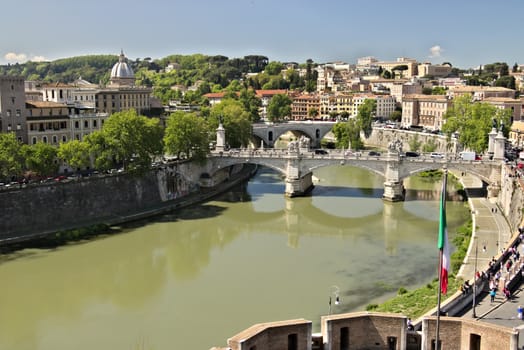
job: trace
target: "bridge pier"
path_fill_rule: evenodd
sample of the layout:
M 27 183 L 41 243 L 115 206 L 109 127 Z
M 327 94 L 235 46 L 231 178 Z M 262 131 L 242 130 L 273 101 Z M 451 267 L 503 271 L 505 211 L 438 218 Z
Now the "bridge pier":
M 402 181 L 387 181 L 385 182 L 384 183 L 384 189 L 383 200 L 393 202 L 404 201 L 405 197 L 405 190 Z
M 314 187 L 312 179 L 312 173 L 308 173 L 299 178 L 286 177 L 285 182 L 285 197 L 294 197 L 303 196 L 310 192 Z
M 389 148 L 387 156 L 387 160 L 385 172 L 385 176 L 383 200 L 393 202 L 404 201 L 405 197 L 405 190 L 403 184 L 403 182 L 400 178 L 400 155 L 398 151 L 394 151 Z

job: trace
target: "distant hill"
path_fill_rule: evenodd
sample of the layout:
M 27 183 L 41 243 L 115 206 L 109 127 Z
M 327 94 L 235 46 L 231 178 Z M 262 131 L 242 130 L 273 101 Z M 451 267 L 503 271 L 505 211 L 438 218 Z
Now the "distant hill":
M 0 75 L 22 76 L 27 80 L 68 83 L 80 78 L 84 79 L 93 83 L 108 82 L 111 68 L 118 60 L 118 55 L 86 55 L 60 59 L 48 62 L 34 62 L 30 61 L 22 64 L 17 64 L 0 65 Z M 127 60 L 135 72 L 149 70 L 157 73 L 171 63 L 178 64 L 178 71 L 194 71 L 186 75 L 186 79 L 196 77 L 201 78 L 206 75 L 210 78 L 210 71 L 215 71 L 214 74 L 222 75 L 223 80 L 228 81 L 232 78 L 239 78 L 245 72 L 259 72 L 263 70 L 268 61 L 267 57 L 255 55 L 247 56 L 241 59 L 237 58 L 233 59 L 223 56 L 209 56 L 198 54 L 192 55 L 172 55 L 153 61 L 149 58 L 131 60 Z M 214 82 L 225 82 L 214 76 Z

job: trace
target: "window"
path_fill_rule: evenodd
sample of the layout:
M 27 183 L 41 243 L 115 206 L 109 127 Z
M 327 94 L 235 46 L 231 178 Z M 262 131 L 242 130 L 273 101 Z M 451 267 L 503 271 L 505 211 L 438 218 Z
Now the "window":
M 79 122 L 77 121 L 75 121 L 75 129 L 78 129 L 79 127 Z
M 298 350 L 298 341 L 297 334 L 295 333 L 293 334 L 289 334 L 288 337 L 288 350 Z
M 89 123 L 86 119 L 84 122 L 84 128 L 89 128 Z
M 12 127 L 11 124 L 8 124 L 7 129 L 9 131 L 11 131 Z
M 469 349 L 472 350 L 480 350 L 481 348 L 481 336 L 477 334 L 470 334 L 470 345 Z
M 387 339 L 388 350 L 396 350 L 397 348 L 397 338 L 392 336 L 388 336 Z
M 54 144 L 58 143 L 58 139 L 56 135 L 53 135 L 52 140 L 53 140 L 53 144 Z
M 11 110 L 9 109 L 6 110 L 6 115 L 7 117 L 11 117 Z
M 65 135 L 62 136 L 62 141 L 63 143 L 67 142 L 67 136 Z
M 93 120 L 93 128 L 97 128 L 97 120 Z
M 43 143 L 47 143 L 48 141 L 47 136 L 43 136 L 42 141 Z
M 37 141 L 36 137 L 33 137 L 32 140 L 32 144 L 36 144 L 37 142 Z
M 21 130 L 21 125 L 19 122 L 17 125 L 17 130 Z
M 340 350 L 348 350 L 349 348 L 349 328 L 347 327 L 342 327 L 340 330 Z

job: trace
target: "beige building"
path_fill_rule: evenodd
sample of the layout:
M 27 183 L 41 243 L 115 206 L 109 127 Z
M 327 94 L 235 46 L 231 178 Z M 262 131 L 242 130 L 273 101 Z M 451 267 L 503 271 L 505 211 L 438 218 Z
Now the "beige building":
M 292 97 L 291 114 L 291 120 L 307 120 L 313 117 L 309 117 L 309 111 L 313 109 L 319 111 L 320 107 L 320 99 L 318 95 L 310 94 L 301 94 Z
M 114 65 L 111 71 L 110 81 L 107 87 L 100 89 L 95 96 L 95 107 L 97 112 L 110 114 L 130 109 L 135 109 L 138 114 L 143 114 L 148 115 L 151 108 L 150 98 L 152 91 L 150 87 L 135 86 L 135 77 L 131 66 L 127 64 L 127 60 L 122 51 L 119 57 L 119 61 Z
M 441 77 L 446 77 L 451 73 L 452 69 L 453 68 L 449 65 L 433 65 L 429 62 L 425 62 L 418 65 L 418 76 L 420 77 L 431 76 L 436 78 Z
M 510 89 L 502 87 L 478 86 L 453 86 L 449 88 L 449 96 L 452 98 L 463 95 L 468 94 L 472 96 L 474 100 L 481 101 L 487 98 L 493 97 L 500 98 L 515 98 L 515 90 Z
M 449 98 L 443 95 L 425 95 L 417 94 L 404 96 L 402 103 L 402 114 L 401 127 L 420 126 L 432 130 L 441 130 L 443 122 L 443 117 L 452 102 Z
M 25 85 L 23 77 L 7 76 L 0 76 L 0 132 L 14 132 L 18 140 L 25 143 L 27 142 L 26 111 Z
M 519 99 L 508 98 L 498 97 L 488 97 L 482 101 L 490 104 L 496 107 L 496 108 L 505 110 L 508 109 L 512 111 L 511 117 L 513 121 L 520 121 L 522 118 L 522 101 Z
M 404 95 L 422 94 L 422 90 L 423 88 L 421 84 L 417 82 L 399 82 L 391 85 L 390 90 L 390 95 L 394 97 L 398 103 L 402 103 Z
M 49 101 L 26 101 L 27 117 L 27 124 L 29 144 L 35 144 L 41 142 L 57 146 L 62 142 L 66 142 L 71 140 L 71 128 L 70 119 L 68 113 L 68 108 L 66 104 Z
M 383 70 L 389 71 L 393 73 L 394 68 L 400 65 L 407 65 L 407 70 L 400 72 L 395 72 L 397 78 L 410 78 L 418 74 L 418 65 L 417 60 L 403 57 L 399 57 L 396 61 L 381 61 L 374 63 L 378 66 L 382 67 Z
M 524 121 L 514 121 L 511 126 L 508 139 L 512 144 L 518 147 L 524 147 Z

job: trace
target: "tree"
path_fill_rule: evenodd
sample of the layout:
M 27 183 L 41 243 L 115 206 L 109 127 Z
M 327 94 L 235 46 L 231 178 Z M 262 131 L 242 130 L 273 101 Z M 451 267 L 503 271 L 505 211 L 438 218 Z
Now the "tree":
M 268 63 L 265 68 L 265 72 L 270 75 L 276 75 L 280 74 L 284 67 L 282 63 L 275 61 L 271 61 L 273 62 Z
M 347 122 L 337 122 L 333 127 L 332 131 L 335 137 L 336 141 L 336 147 L 339 148 L 344 148 L 349 146 L 350 142 L 349 134 L 349 130 Z
M 101 139 L 104 157 L 110 155 L 117 164 L 122 166 L 129 171 L 139 171 L 149 169 L 153 158 L 162 154 L 163 148 L 162 141 L 163 131 L 158 119 L 154 118 L 151 119 L 137 114 L 135 109 L 129 110 L 112 114 L 106 121 L 101 131 L 102 135 Z
M 488 134 L 492 128 L 493 119 L 503 123 L 505 127 L 503 131 L 506 137 L 509 132 L 509 124 L 512 111 L 508 109 L 504 110 L 499 109 L 489 103 L 481 102 L 472 102 L 470 94 L 454 98 L 453 104 L 444 115 L 445 123 L 441 129 L 449 138 L 454 133 L 458 133 L 458 141 L 467 149 L 480 153 L 484 152 L 488 146 Z
M 218 126 L 219 117 L 222 119 L 226 135 L 226 144 L 233 148 L 243 147 L 247 146 L 251 137 L 252 131 L 250 116 L 249 112 L 246 111 L 241 101 L 232 99 L 223 99 L 220 103 L 216 104 L 211 108 L 208 120 L 209 131 L 214 132 Z
M 20 176 L 22 173 L 23 157 L 21 151 L 21 144 L 17 139 L 15 133 L 0 133 L 0 180 L 6 180 Z
M 392 79 L 392 75 L 390 71 L 386 70 L 385 69 L 382 75 L 383 78 L 386 79 Z
M 78 170 L 90 166 L 90 147 L 88 143 L 84 141 L 74 140 L 70 140 L 72 141 L 60 143 L 58 149 L 57 156 L 70 166 L 72 169 L 76 169 Z
M 370 136 L 372 131 L 372 125 L 374 114 L 376 110 L 376 101 L 373 99 L 366 99 L 362 105 L 358 108 L 358 112 L 356 117 L 357 123 L 359 127 L 364 133 L 366 138 Z
M 422 151 L 426 153 L 434 152 L 437 148 L 437 144 L 434 138 L 429 138 L 426 143 L 422 146 Z
M 515 73 L 519 72 L 518 71 L 518 67 L 519 68 L 517 63 L 515 62 L 512 68 L 512 72 Z
M 516 82 L 515 77 L 507 75 L 505 76 L 503 76 L 496 80 L 494 85 L 500 87 L 504 87 L 515 90 L 516 88 Z
M 255 91 L 251 89 L 243 89 L 240 94 L 239 101 L 243 104 L 244 108 L 249 114 L 251 123 L 260 121 L 259 109 L 262 105 L 261 99 L 257 97 Z
M 316 87 L 317 77 L 318 73 L 315 71 L 313 71 L 313 66 L 314 64 L 312 59 L 308 59 L 306 62 L 306 75 L 305 79 L 306 83 L 306 90 L 307 92 L 311 92 L 315 91 Z
M 318 109 L 313 107 L 308 110 L 308 117 L 314 119 L 319 115 L 319 113 Z
M 360 127 L 358 123 L 355 119 L 351 119 L 347 122 L 347 126 L 349 138 L 351 144 L 351 148 L 354 150 L 359 150 L 363 148 L 363 143 L 360 136 L 360 131 L 361 131 Z
M 198 160 L 204 160 L 209 150 L 209 137 L 208 128 L 205 121 L 201 117 L 194 113 L 187 113 L 179 111 L 171 114 L 168 118 L 164 138 L 165 152 L 172 155 L 176 155 L 179 159 L 183 155 Z
M 274 122 L 278 122 L 289 116 L 291 113 L 291 106 L 292 102 L 289 96 L 285 94 L 276 94 L 271 98 L 267 107 L 267 116 L 270 121 Z
M 419 139 L 419 135 L 417 134 L 416 134 L 409 138 L 408 144 L 410 148 L 410 150 L 415 152 L 419 150 L 422 143 Z
M 403 72 L 409 69 L 407 65 L 398 65 L 392 68 L 393 73 L 394 72 L 396 71 L 400 72 L 400 76 L 402 79 L 403 73 Z
M 39 142 L 33 145 L 23 145 L 21 151 L 25 159 L 25 164 L 27 169 L 35 172 L 39 175 L 44 176 L 55 175 L 58 171 L 58 166 L 56 157 L 57 155 L 57 148 L 47 143 Z

